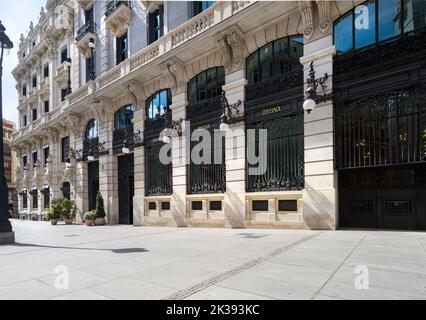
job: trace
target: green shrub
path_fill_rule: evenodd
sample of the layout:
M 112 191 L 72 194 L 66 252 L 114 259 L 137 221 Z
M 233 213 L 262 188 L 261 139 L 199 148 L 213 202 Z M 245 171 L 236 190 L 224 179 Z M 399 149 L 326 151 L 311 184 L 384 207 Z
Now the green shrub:
M 102 197 L 99 191 L 98 191 L 96 199 L 96 208 L 95 210 L 96 214 L 96 218 L 105 218 L 106 214 L 105 213 L 104 206 L 104 202 Z
M 73 200 L 65 199 L 63 199 L 61 203 L 61 205 L 62 215 L 64 219 L 71 220 L 75 218 L 77 209 Z
M 48 212 L 46 213 L 45 218 L 48 220 L 56 220 L 60 219 L 62 215 L 62 211 L 61 206 L 60 204 L 52 204 Z
M 85 213 L 83 217 L 84 219 L 84 221 L 89 220 L 95 220 L 96 218 L 96 214 L 95 210 L 92 210 L 92 211 Z

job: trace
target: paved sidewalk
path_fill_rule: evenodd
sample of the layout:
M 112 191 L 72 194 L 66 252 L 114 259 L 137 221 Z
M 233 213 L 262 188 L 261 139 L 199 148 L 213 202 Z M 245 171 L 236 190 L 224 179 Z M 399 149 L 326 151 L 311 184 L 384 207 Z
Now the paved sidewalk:
M 221 229 L 175 228 L 151 228 L 123 226 L 88 227 L 80 225 L 64 225 L 52 226 L 44 222 L 12 221 L 16 237 L 16 245 L 0 246 L 0 300 L 7 299 L 426 299 L 426 233 L 380 231 L 334 231 Z M 65 276 L 64 270 L 69 270 L 69 289 L 63 289 Z

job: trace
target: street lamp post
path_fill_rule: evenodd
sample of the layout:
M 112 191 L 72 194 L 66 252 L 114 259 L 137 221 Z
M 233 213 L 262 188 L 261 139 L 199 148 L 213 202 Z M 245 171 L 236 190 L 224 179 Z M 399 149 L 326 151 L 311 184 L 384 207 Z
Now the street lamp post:
M 96 46 L 93 38 L 90 38 L 89 43 L 89 45 L 91 52 L 90 64 L 89 69 L 89 80 L 93 80 L 92 81 L 96 79 L 95 69 L 94 64 L 94 50 Z
M 68 69 L 68 75 L 67 84 L 66 95 L 68 95 L 72 93 L 71 84 L 71 65 L 72 67 L 71 60 L 72 62 L 71 58 L 67 58 L 66 62 L 65 62 Z
M 3 140 L 3 126 L 2 103 L 2 75 L 3 67 L 2 67 L 4 51 L 9 50 L 13 48 L 13 43 L 5 33 L 5 29 L 0 20 L 0 89 L 0 137 L 2 140 L 0 143 L 0 244 L 13 243 L 14 241 L 14 235 L 11 224 L 9 220 L 8 211 L 8 189 L 6 180 L 5 176 L 4 163 Z

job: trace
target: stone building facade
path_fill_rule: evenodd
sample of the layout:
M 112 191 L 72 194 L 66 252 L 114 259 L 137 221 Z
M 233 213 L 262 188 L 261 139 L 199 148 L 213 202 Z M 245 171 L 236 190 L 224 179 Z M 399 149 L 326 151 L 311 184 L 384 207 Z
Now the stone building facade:
M 396 33 L 395 17 L 403 6 L 407 12 L 411 2 L 395 0 L 390 7 L 381 8 L 383 1 L 229 1 L 214 2 L 49 0 L 37 25 L 30 24 L 30 33 L 21 39 L 18 65 L 14 71 L 19 93 L 20 128 L 12 140 L 21 162 L 17 174 L 21 217 L 40 219 L 52 198 L 67 197 L 75 200 L 81 213 L 94 209 L 97 191 L 103 195 L 109 224 L 180 226 L 250 227 L 334 229 L 344 225 L 340 221 L 355 221 L 352 226 L 364 226 L 340 211 L 346 190 L 339 190 L 340 178 L 348 167 L 339 165 L 340 154 L 335 105 L 353 83 L 347 83 L 335 93 L 335 72 L 341 65 L 356 64 L 353 57 L 371 46 L 367 36 L 353 31 L 354 20 L 366 12 L 372 27 L 383 28 L 370 13 L 375 10 L 382 21 L 395 21 L 385 32 Z M 211 152 L 224 151 L 222 164 L 194 163 L 191 154 L 198 147 L 188 136 L 201 128 L 213 133 L 219 131 L 230 105 L 229 128 L 223 135 L 222 145 L 212 147 Z M 308 113 L 303 110 L 306 90 L 310 87 L 311 62 L 318 78 L 324 77 L 324 86 L 315 87 L 319 94 L 334 94 L 334 99 L 319 99 L 314 110 Z M 248 151 L 254 143 L 256 155 L 266 145 L 266 169 L 258 176 L 249 175 Z M 174 160 L 169 165 L 159 161 L 166 128 L 175 128 L 167 154 Z M 348 212 L 356 217 L 363 208 L 368 211 L 370 203 L 361 196 L 348 200 L 352 205 Z M 388 205 L 400 213 L 408 200 L 393 199 Z M 348 50 L 341 30 L 354 37 L 352 50 Z M 355 142 L 347 142 L 359 152 L 365 145 L 362 137 Z M 419 17 L 420 25 L 411 29 L 417 37 L 423 20 Z M 379 65 L 381 60 L 366 60 L 366 65 Z M 422 227 L 421 217 L 409 229 Z M 260 136 L 259 129 L 268 129 L 268 137 Z M 422 5 L 411 13 L 424 15 Z M 402 30 L 395 39 L 409 36 Z M 374 205 L 373 216 L 382 215 Z M 252 128 L 255 133 L 252 141 L 249 133 Z M 404 158 L 400 161 L 394 165 L 405 165 Z
M 8 187 L 9 215 L 13 215 L 17 213 L 18 207 L 18 199 L 16 187 L 16 170 L 18 161 L 16 152 L 11 148 L 10 143 L 12 136 L 16 131 L 16 126 L 14 122 L 4 119 L 3 120 L 3 146 L 4 156 L 5 176 Z

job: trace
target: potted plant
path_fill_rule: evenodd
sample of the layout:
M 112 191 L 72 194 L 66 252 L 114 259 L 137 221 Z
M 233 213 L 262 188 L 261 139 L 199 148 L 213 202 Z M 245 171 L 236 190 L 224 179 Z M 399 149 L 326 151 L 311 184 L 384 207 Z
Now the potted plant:
M 76 215 L 77 207 L 76 209 L 75 203 L 73 200 L 65 199 L 63 199 L 61 203 L 62 211 L 62 215 L 66 224 L 72 224 L 74 219 L 75 219 Z
M 53 225 L 57 225 L 58 220 L 61 218 L 62 214 L 62 210 L 61 203 L 57 201 L 53 200 L 52 199 L 51 205 L 49 210 L 46 214 L 46 217 L 45 215 L 46 220 L 50 220 L 52 226 Z
M 83 217 L 85 222 L 86 226 L 93 226 L 95 224 L 96 214 L 95 210 L 92 210 L 92 211 L 85 213 Z
M 98 191 L 96 199 L 96 207 L 95 211 L 96 217 L 95 224 L 98 225 L 105 225 L 106 223 L 105 216 L 106 216 L 104 208 L 104 203 L 103 198 L 100 193 L 99 191 Z

